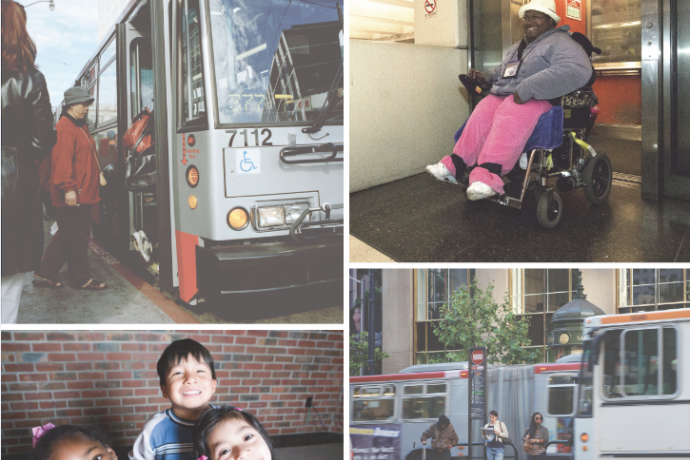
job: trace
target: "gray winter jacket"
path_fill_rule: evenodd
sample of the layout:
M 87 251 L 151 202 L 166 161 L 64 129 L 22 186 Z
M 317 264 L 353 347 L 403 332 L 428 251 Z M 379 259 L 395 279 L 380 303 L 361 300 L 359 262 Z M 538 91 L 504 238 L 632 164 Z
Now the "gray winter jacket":
M 585 85 L 592 76 L 592 66 L 583 47 L 570 37 L 569 31 L 570 27 L 566 25 L 546 32 L 528 45 L 523 52 L 518 74 L 512 78 L 502 78 L 504 70 L 508 62 L 517 61 L 519 42 L 512 45 L 506 54 L 500 67 L 492 68 L 484 75 L 488 82 L 493 84 L 491 88 L 491 93 L 499 96 L 507 96 L 517 91 L 523 101 L 531 99 L 548 100 L 565 95 Z

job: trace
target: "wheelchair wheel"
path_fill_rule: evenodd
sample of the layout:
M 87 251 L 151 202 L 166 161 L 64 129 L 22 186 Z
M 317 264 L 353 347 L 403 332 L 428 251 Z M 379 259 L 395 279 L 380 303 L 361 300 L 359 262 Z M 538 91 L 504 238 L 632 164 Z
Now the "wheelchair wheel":
M 611 190 L 612 180 L 612 169 L 610 160 L 606 154 L 601 153 L 589 160 L 583 172 L 583 187 L 585 196 L 592 204 L 599 205 L 607 201 L 609 195 Z
M 542 227 L 546 229 L 551 229 L 557 226 L 561 219 L 563 207 L 561 198 L 559 194 L 553 190 L 549 190 L 542 194 L 538 201 L 537 210 L 537 220 Z

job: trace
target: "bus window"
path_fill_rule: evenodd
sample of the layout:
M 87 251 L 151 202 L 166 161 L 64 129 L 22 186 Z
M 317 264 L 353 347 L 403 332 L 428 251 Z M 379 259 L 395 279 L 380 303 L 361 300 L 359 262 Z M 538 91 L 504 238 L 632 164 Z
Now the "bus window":
M 181 71 L 180 75 L 182 88 L 181 101 L 181 115 L 183 124 L 200 119 L 205 118 L 206 114 L 204 85 L 199 18 L 199 0 L 182 0 L 181 31 L 179 42 Z
M 368 421 L 379 421 L 392 419 L 394 415 L 395 399 L 395 388 L 391 386 L 354 388 L 352 396 L 353 401 L 352 420 L 357 422 Z
M 407 420 L 420 419 L 436 419 L 441 415 L 446 414 L 447 388 L 447 383 L 431 383 L 433 384 L 409 385 L 404 388 L 403 395 L 403 419 Z
M 220 124 L 245 123 L 266 123 L 312 121 L 318 118 L 343 61 L 339 36 L 341 29 L 336 5 L 339 0 L 322 0 L 318 2 L 293 2 L 289 0 L 274 0 L 270 2 L 258 2 L 251 0 L 210 0 L 211 31 Z M 342 81 L 338 81 L 338 96 L 332 105 L 327 121 L 342 121 Z
M 133 118 L 145 108 L 154 109 L 153 92 L 153 81 L 152 58 L 150 40 L 143 38 L 136 38 L 131 44 L 131 63 L 130 74 L 132 93 L 132 108 L 131 117 Z
M 655 395 L 659 394 L 658 381 L 658 361 L 659 357 L 658 340 L 658 329 L 650 329 L 648 330 L 630 330 L 625 332 L 624 337 L 624 359 L 625 365 L 623 377 L 624 377 L 624 388 L 626 396 Z
M 117 117 L 117 94 L 116 71 L 115 60 L 101 74 L 99 80 L 98 115 L 98 125 L 100 126 L 107 123 L 116 121 Z
M 579 399 L 577 417 L 592 417 L 592 397 L 593 379 L 592 366 L 589 365 L 589 361 L 591 356 L 591 340 L 584 341 L 582 367 L 578 377 L 578 381 L 579 389 L 578 393 Z
M 570 374 L 563 375 L 554 375 L 549 378 L 548 387 L 548 414 L 556 416 L 569 416 L 573 414 L 574 408 L 573 409 L 575 384 Z
M 620 361 L 620 352 L 621 330 L 606 331 L 602 345 L 603 349 L 603 364 L 602 368 L 603 372 L 603 396 L 606 398 L 619 398 L 623 397 L 623 391 L 621 384 L 619 371 L 621 366 Z
M 100 58 L 101 68 L 105 67 L 109 62 L 115 55 L 116 51 L 116 41 L 113 39 L 108 46 L 104 50 Z

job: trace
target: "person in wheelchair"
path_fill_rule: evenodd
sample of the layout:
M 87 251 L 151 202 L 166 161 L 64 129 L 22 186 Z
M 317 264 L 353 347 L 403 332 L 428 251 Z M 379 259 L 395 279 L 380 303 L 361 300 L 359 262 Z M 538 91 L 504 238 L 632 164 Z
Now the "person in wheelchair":
M 569 26 L 556 27 L 559 21 L 554 0 L 533 0 L 519 9 L 519 16 L 523 22 L 524 39 L 510 47 L 499 67 L 493 68 L 485 75 L 472 68 L 467 74 L 491 93 L 479 103 L 469 118 L 451 156 L 445 156 L 439 163 L 427 166 L 426 170 L 439 180 L 456 183 L 465 181 L 464 176 L 468 167 L 474 167 L 469 175 L 468 199 L 473 201 L 504 194 L 502 175 L 507 174 L 515 165 L 540 116 L 552 108 L 551 100 L 569 93 L 587 84 L 593 76 L 593 69 L 587 54 L 581 45 L 570 36 Z

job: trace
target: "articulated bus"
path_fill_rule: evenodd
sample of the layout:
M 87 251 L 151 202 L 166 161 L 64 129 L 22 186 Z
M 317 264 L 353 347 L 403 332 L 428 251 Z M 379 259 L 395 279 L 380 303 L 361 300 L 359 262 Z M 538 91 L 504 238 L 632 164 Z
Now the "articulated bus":
M 182 301 L 194 305 L 199 299 L 248 302 L 264 298 L 283 300 L 326 293 L 341 301 L 343 285 L 343 36 L 342 5 L 334 0 L 303 1 L 275 0 L 131 0 L 74 83 L 88 89 L 95 99 L 89 115 L 89 128 L 97 143 L 100 166 L 112 174 L 108 185 L 101 189 L 100 223 L 93 228 L 96 240 L 123 260 L 136 260 L 134 248 L 141 247 L 140 261 L 155 276 L 161 290 L 176 293 Z M 155 186 L 132 190 L 125 188 L 126 154 L 120 140 L 136 115 L 147 108 L 154 112 Z M 148 239 L 153 250 L 146 252 L 142 238 Z
M 422 458 L 420 439 L 423 432 L 443 414 L 450 419 L 459 437 L 459 443 L 467 443 L 468 427 L 468 362 L 453 363 L 415 365 L 402 370 L 399 374 L 350 377 L 350 427 L 357 427 L 387 424 L 397 424 L 401 426 L 401 460 L 418 460 Z M 496 410 L 506 426 L 521 459 L 526 460 L 526 455 L 521 448 L 521 438 L 533 412 L 538 411 L 544 416 L 543 425 L 548 428 L 551 439 L 567 440 L 570 436 L 567 432 L 568 426 L 576 411 L 576 382 L 574 378 L 580 369 L 580 361 L 571 359 L 580 355 L 570 355 L 555 363 L 511 366 L 487 366 L 487 410 Z M 548 458 L 564 460 L 572 459 L 571 448 L 566 445 L 551 445 L 547 450 Z M 455 447 L 450 451 L 453 458 L 469 456 L 468 447 Z M 473 433 L 472 442 L 481 441 L 480 432 L 481 424 L 475 421 L 472 426 Z M 481 456 L 481 446 L 472 449 L 472 456 Z M 513 455 L 511 448 L 506 448 L 506 455 Z
M 577 460 L 612 458 L 621 460 L 675 458 L 690 458 L 690 308 L 655 312 L 593 317 L 585 320 L 585 347 L 582 376 L 579 380 L 579 402 L 575 428 L 573 449 Z

